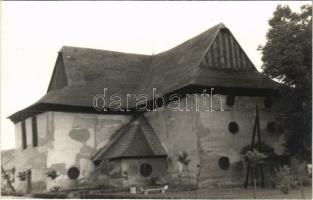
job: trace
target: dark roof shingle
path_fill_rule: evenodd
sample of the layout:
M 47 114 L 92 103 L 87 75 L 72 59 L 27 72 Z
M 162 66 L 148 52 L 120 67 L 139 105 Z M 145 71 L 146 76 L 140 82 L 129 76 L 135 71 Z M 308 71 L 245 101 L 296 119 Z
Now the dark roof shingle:
M 242 88 L 261 90 L 275 90 L 278 84 L 272 80 L 259 73 L 249 60 L 251 67 L 247 70 L 240 70 L 226 69 L 222 67 L 218 68 L 203 67 L 203 61 L 219 33 L 228 29 L 222 24 L 218 24 L 195 37 L 167 51 L 152 56 L 91 49 L 65 46 L 60 50 L 55 69 L 57 75 L 53 75 L 49 85 L 47 94 L 34 104 L 29 107 L 14 114 L 9 117 L 14 123 L 24 119 L 37 109 L 38 104 L 73 106 L 93 108 L 93 100 L 95 95 L 104 93 L 104 88 L 107 88 L 107 97 L 117 93 L 124 99 L 122 107 L 134 107 L 136 102 L 135 98 L 130 98 L 128 102 L 125 100 L 127 94 L 143 94 L 148 96 L 148 101 L 153 98 L 152 92 L 155 87 L 159 95 L 164 95 L 191 85 L 195 85 L 209 87 Z M 39 111 L 42 112 L 49 110 L 44 108 Z M 63 76 L 65 71 L 66 77 Z M 245 54 L 242 50 L 241 54 Z

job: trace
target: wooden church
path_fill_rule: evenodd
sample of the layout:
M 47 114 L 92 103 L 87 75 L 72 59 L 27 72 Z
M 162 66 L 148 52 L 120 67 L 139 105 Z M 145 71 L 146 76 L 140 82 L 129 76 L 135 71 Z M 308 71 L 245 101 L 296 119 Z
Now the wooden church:
M 155 182 L 162 184 L 196 184 L 201 187 L 243 184 L 246 176 L 246 167 L 241 153 L 243 148 L 250 144 L 256 115 L 255 108 L 259 107 L 259 126 L 262 137 L 262 142 L 272 148 L 275 155 L 282 155 L 284 151 L 284 129 L 279 122 L 277 83 L 259 73 L 229 30 L 223 24 L 219 24 L 171 49 L 155 55 L 143 55 L 65 46 L 59 52 L 47 92 L 41 99 L 28 107 L 8 117 L 15 125 L 16 142 L 15 157 L 16 172 L 22 177 L 14 182 L 17 191 L 26 192 L 36 192 L 48 190 L 52 187 L 59 186 L 63 190 L 79 187 L 90 187 L 107 183 L 108 176 L 113 187 L 126 187 L 131 185 L 142 186 Z M 95 109 L 93 102 L 95 96 L 102 93 L 105 87 L 108 95 L 118 94 L 126 98 L 127 94 L 147 94 L 148 108 L 154 107 L 153 88 L 166 99 L 163 111 L 139 110 L 135 109 L 136 102 L 132 100 L 122 104 L 120 110 L 106 108 L 101 111 Z M 203 99 L 195 95 L 188 101 L 184 101 L 187 94 L 201 94 L 203 90 L 213 91 L 220 97 L 213 99 L 211 111 L 196 108 L 196 103 L 205 103 Z M 181 105 L 188 106 L 190 110 L 174 110 L 169 106 L 171 93 L 182 96 Z M 181 157 L 189 162 L 182 163 Z M 51 178 L 53 173 L 57 174 L 56 178 Z M 219 109 L 222 102 L 223 109 Z M 265 176 L 265 181 L 270 180 Z

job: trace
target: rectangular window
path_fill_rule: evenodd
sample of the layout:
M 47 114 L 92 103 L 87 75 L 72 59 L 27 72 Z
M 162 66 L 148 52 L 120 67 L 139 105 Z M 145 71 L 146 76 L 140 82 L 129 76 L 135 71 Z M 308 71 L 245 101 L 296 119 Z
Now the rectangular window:
M 32 117 L 32 137 L 33 147 L 37 147 L 38 145 L 38 136 L 37 123 L 37 119 L 36 117 Z
M 25 149 L 27 148 L 27 144 L 26 129 L 26 125 L 24 120 L 21 125 L 22 137 L 22 148 Z

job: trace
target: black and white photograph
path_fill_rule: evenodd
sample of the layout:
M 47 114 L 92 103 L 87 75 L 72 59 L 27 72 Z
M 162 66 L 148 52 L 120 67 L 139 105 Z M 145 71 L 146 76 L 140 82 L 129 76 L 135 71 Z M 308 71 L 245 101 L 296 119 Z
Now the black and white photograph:
M 6 199 L 172 199 L 312 199 L 312 1 L 14 1 L 0 1 L 1 124 L 1 198 Z

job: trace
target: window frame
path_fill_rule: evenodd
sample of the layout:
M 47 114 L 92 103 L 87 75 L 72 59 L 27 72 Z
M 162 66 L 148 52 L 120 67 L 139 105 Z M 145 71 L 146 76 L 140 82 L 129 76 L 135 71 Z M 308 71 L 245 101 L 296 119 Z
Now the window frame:
M 221 156 L 218 161 L 218 165 L 220 169 L 224 170 L 228 170 L 230 167 L 230 161 L 228 157 L 226 156 Z
M 233 121 L 231 121 L 230 123 L 229 121 L 228 128 L 229 132 L 233 134 L 237 134 L 239 131 L 239 124 L 237 122 Z
M 233 95 L 227 95 L 226 98 L 226 105 L 229 107 L 233 107 L 235 104 L 235 96 Z
M 146 162 L 144 164 L 143 162 L 140 166 L 139 171 L 141 176 L 145 178 L 149 177 L 151 176 L 153 172 L 153 168 L 151 164 Z
M 38 145 L 38 134 L 37 121 L 37 117 L 35 116 L 33 117 L 32 118 L 32 143 L 33 147 L 37 147 Z
M 27 149 L 27 136 L 26 127 L 26 123 L 27 122 L 23 121 L 21 123 L 21 132 L 22 136 L 21 140 L 22 144 L 22 149 Z
M 77 180 L 80 175 L 80 169 L 78 167 L 72 166 L 74 167 L 70 167 L 67 172 L 67 175 L 69 179 L 73 180 Z

